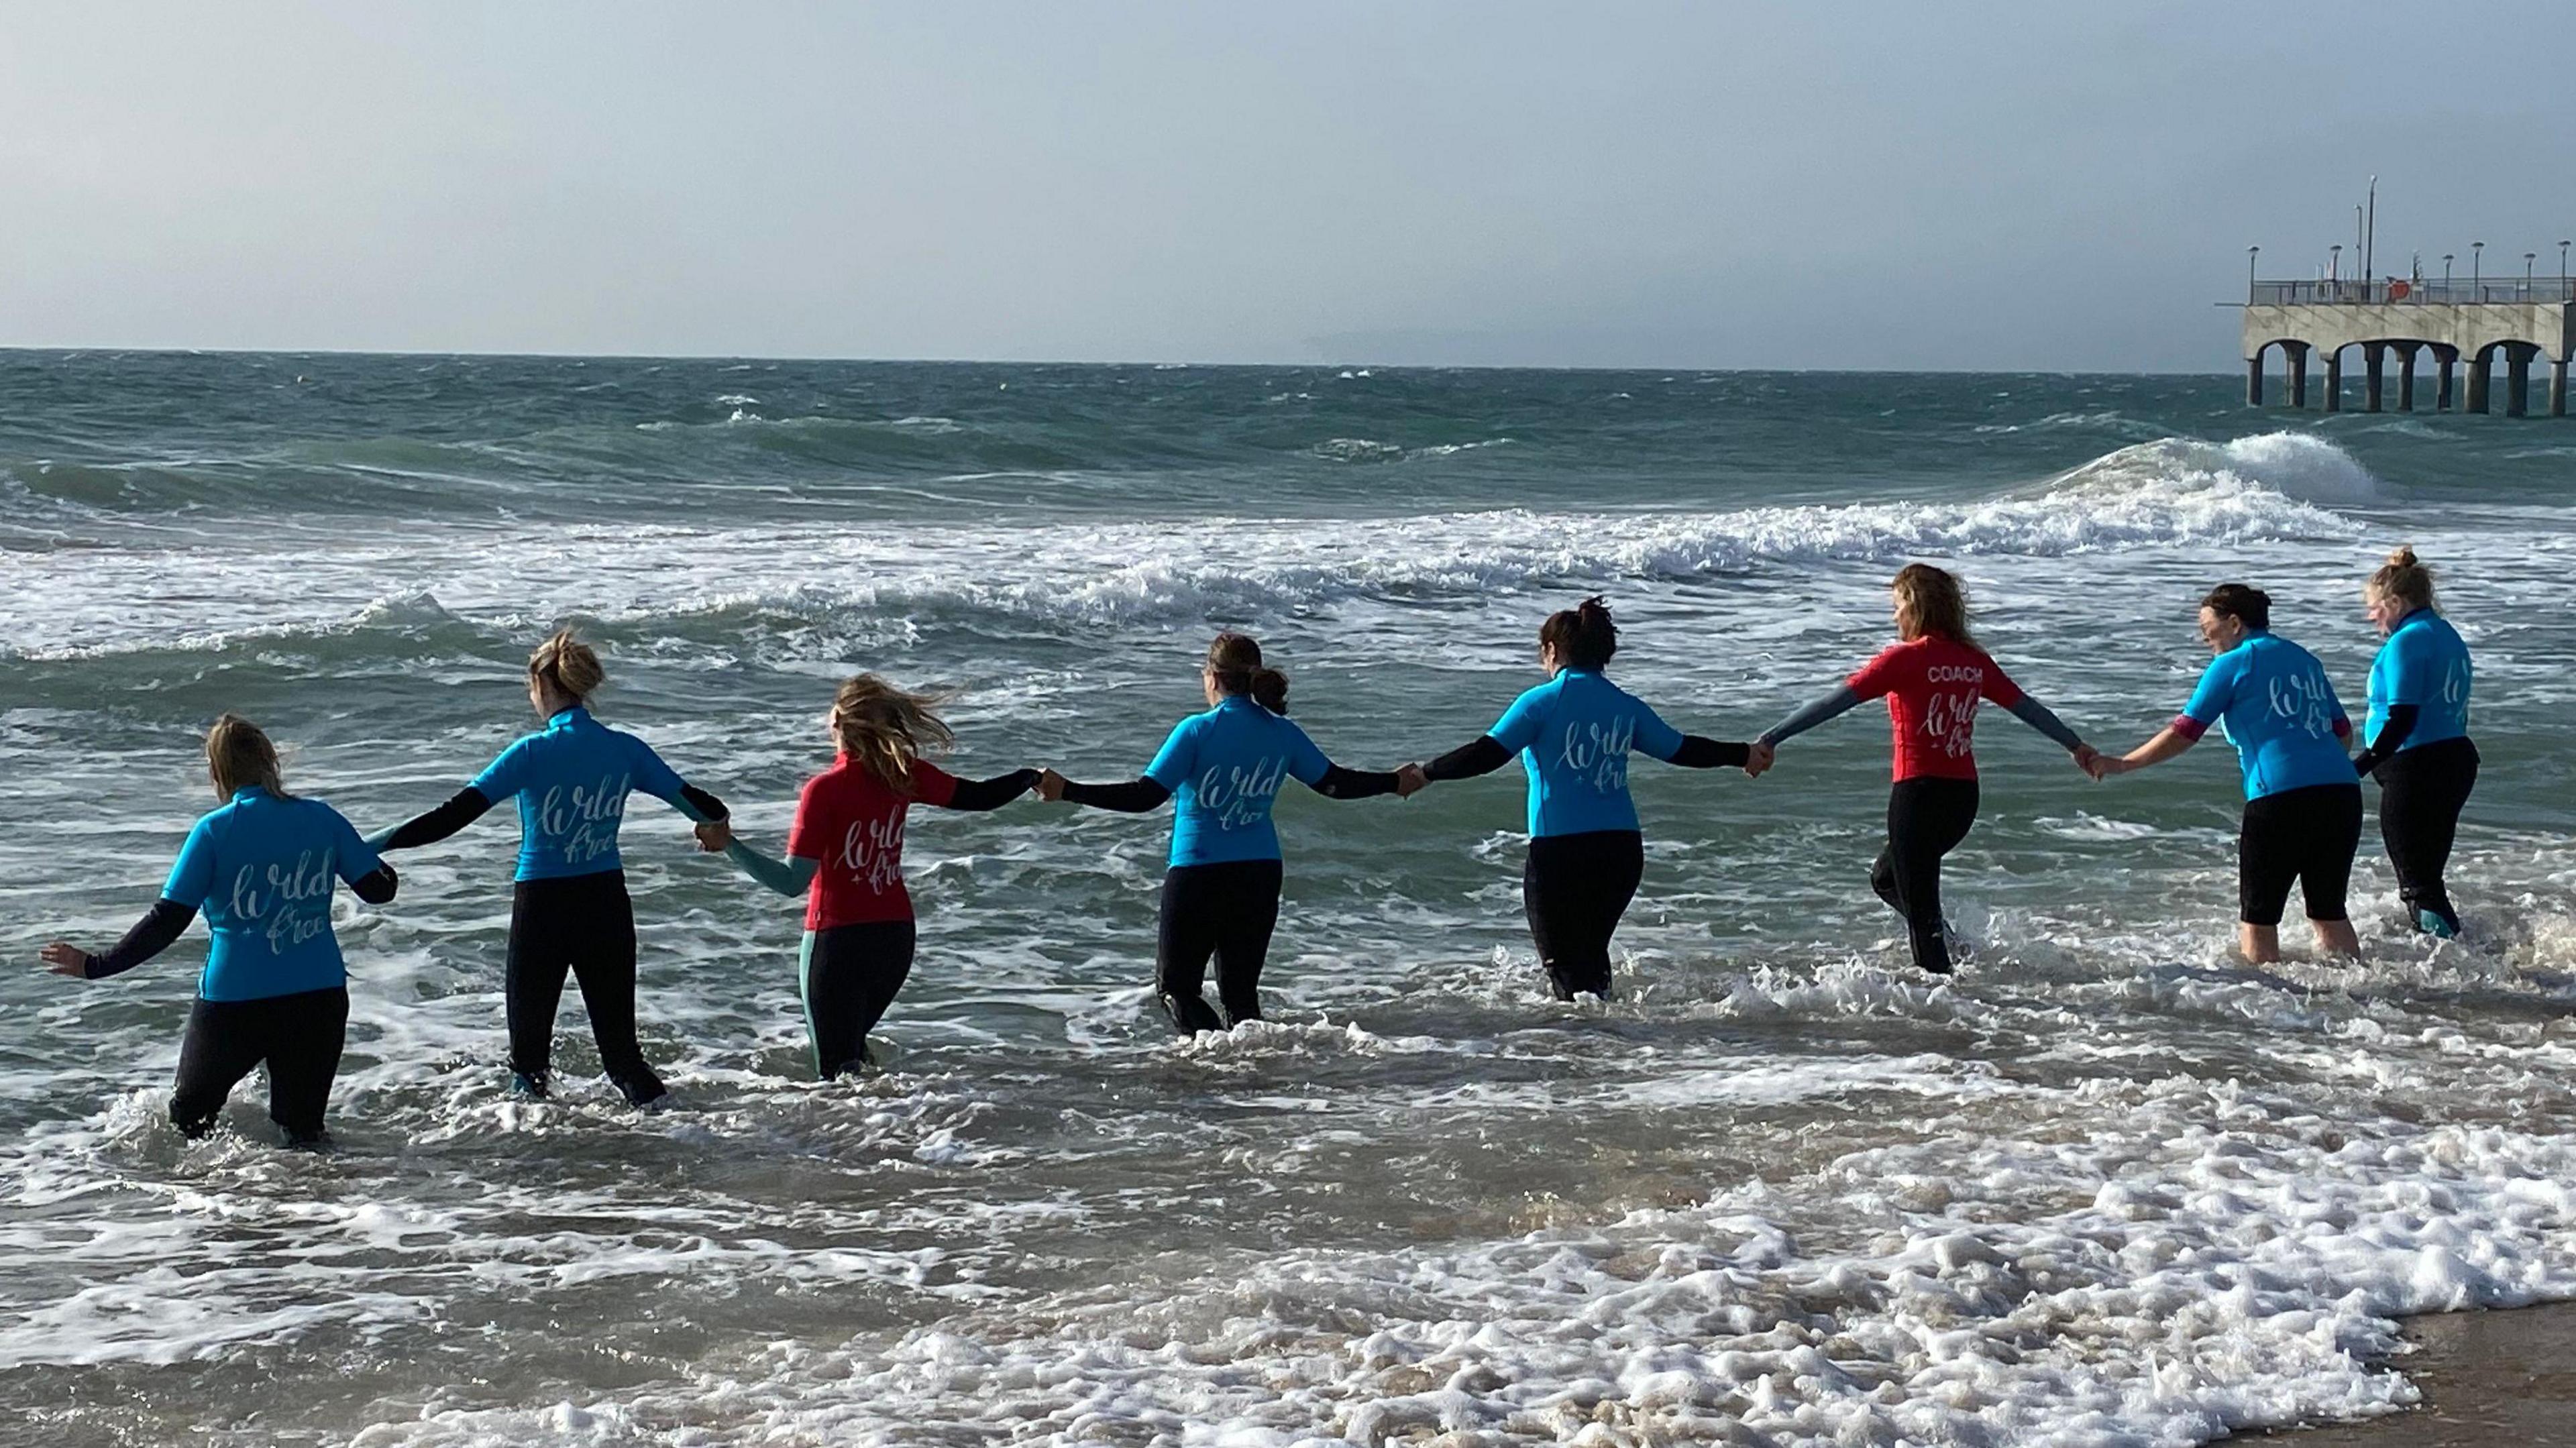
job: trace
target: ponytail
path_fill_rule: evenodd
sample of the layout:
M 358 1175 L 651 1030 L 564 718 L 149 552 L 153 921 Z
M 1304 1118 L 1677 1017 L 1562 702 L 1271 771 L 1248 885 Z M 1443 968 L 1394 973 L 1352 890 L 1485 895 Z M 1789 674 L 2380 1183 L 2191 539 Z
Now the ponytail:
M 1575 609 L 1554 612 L 1543 624 L 1538 637 L 1542 647 L 1552 650 L 1561 666 L 1591 671 L 1605 668 L 1617 650 L 1617 631 L 1605 599 L 1597 594 L 1582 601 Z
M 205 737 L 204 748 L 210 779 L 218 793 L 228 802 L 240 788 L 257 786 L 280 798 L 289 798 L 283 787 L 278 754 L 272 742 L 258 726 L 240 716 L 226 712 L 215 721 Z
M 1228 630 L 1216 636 L 1207 652 L 1206 669 L 1222 695 L 1249 697 L 1267 711 L 1284 716 L 1288 713 L 1288 678 L 1279 670 L 1264 666 L 1259 645 L 1250 636 Z
M 2393 600 L 2413 609 L 2429 609 L 2435 606 L 2434 579 L 2432 570 L 2420 562 L 2411 546 L 2401 546 L 2389 554 L 2384 564 L 2370 575 L 2365 590 L 2368 598 Z
M 605 684 L 604 668 L 596 652 L 567 627 L 552 634 L 533 651 L 528 662 L 530 678 L 550 684 L 555 689 L 581 703 Z

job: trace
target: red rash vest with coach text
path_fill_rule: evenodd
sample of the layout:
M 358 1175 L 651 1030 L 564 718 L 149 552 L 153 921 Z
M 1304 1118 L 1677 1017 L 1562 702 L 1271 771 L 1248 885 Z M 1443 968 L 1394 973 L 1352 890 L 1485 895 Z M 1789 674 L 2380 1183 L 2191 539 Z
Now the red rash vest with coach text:
M 911 920 L 914 914 L 901 868 L 903 837 L 909 806 L 916 802 L 944 808 L 955 795 L 956 778 L 919 759 L 912 764 L 910 795 L 892 788 L 845 754 L 833 766 L 804 785 L 788 840 L 787 855 L 817 861 L 805 923 L 809 931 L 844 925 Z
M 1924 777 L 1974 780 L 1977 776 L 1972 747 L 1974 718 L 1980 698 L 2008 708 L 2023 698 L 2023 693 L 1983 651 L 1945 639 L 1927 636 L 1888 647 L 1851 676 L 1846 684 L 1864 699 L 1886 697 L 1892 724 L 1895 781 Z

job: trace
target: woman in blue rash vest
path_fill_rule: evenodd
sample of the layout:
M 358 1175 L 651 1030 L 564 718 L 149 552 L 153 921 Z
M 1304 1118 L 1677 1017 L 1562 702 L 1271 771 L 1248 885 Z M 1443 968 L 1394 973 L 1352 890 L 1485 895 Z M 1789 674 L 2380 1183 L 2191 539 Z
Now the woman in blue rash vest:
M 633 1105 L 649 1105 L 667 1094 L 664 1084 L 643 1058 L 636 1032 L 636 934 L 618 850 L 618 833 L 629 793 L 640 788 L 702 824 L 727 818 L 723 802 L 685 782 L 640 739 L 597 723 L 585 702 L 606 680 L 596 653 L 565 630 L 548 637 L 531 655 L 527 673 L 527 697 L 545 727 L 510 745 L 465 789 L 440 806 L 372 840 L 385 851 L 417 847 L 450 837 L 503 800 L 518 799 L 521 827 L 505 982 L 514 1093 L 538 1099 L 547 1095 L 553 1027 L 567 969 L 577 978 L 605 1072 Z
M 209 776 L 221 805 L 194 824 L 156 904 L 115 946 L 95 955 L 59 941 L 44 946 L 39 957 L 55 974 L 92 979 L 111 977 L 149 960 L 176 939 L 202 909 L 213 939 L 187 1023 L 170 1108 L 172 1121 L 191 1138 L 209 1129 L 234 1086 L 263 1062 L 269 1071 L 270 1115 L 292 1146 L 323 1146 L 325 1110 L 343 1045 L 348 1009 L 345 967 L 330 920 L 334 883 L 343 882 L 370 905 L 394 899 L 397 877 L 332 806 L 285 792 L 274 746 L 254 724 L 228 713 L 217 720 L 204 741 Z
M 1892 730 L 1893 758 L 1887 840 L 1869 875 L 1873 892 L 1906 920 L 1913 963 L 1930 974 L 1951 972 L 1950 934 L 1941 905 L 1940 874 L 1942 859 L 1966 839 L 1976 817 L 1981 796 L 1972 735 L 1980 701 L 1991 701 L 2071 752 L 2077 765 L 2088 769 L 2096 752 L 2041 702 L 2025 694 L 1970 634 L 1965 592 L 1956 575 L 1925 563 L 1909 563 L 1891 581 L 1892 616 L 1900 641 L 1881 651 L 1834 690 L 1796 710 L 1764 733 L 1753 746 L 1757 767 L 1768 768 L 1778 744 L 1875 698 L 1885 697 Z
M 2461 812 L 2474 788 L 2481 758 L 2468 735 L 2472 670 L 2468 647 L 2435 607 L 2433 577 L 2410 548 L 2400 547 L 2368 579 L 2363 592 L 2367 615 L 2386 638 L 2369 675 L 2365 749 L 2355 759 L 2355 769 L 2382 784 L 2381 832 L 2410 920 L 2418 930 L 2444 939 L 2457 935 L 2461 924 L 2442 881 Z
M 1568 1001 L 1585 992 L 1607 1001 L 1611 982 L 1610 940 L 1642 878 L 1642 833 L 1626 777 L 1631 749 L 1681 767 L 1749 767 L 1749 747 L 1681 733 L 1603 675 L 1617 647 L 1617 632 L 1605 600 L 1595 596 L 1550 616 L 1539 629 L 1539 663 L 1549 680 L 1520 694 L 1485 736 L 1406 772 L 1426 783 L 1482 776 L 1520 755 L 1528 777 L 1527 816 L 1531 838 L 1524 869 L 1524 904 L 1529 927 L 1555 999 Z
M 939 695 L 906 691 L 873 674 L 859 674 L 840 685 L 828 723 L 839 752 L 833 766 L 803 786 L 782 861 L 762 855 L 719 823 L 700 826 L 701 843 L 723 849 L 748 876 L 780 894 L 808 897 L 798 979 L 818 1080 L 865 1069 L 868 1036 L 908 977 L 917 945 L 914 911 L 901 866 L 906 824 L 913 803 L 960 811 L 991 811 L 1029 792 L 1038 783 L 1038 771 L 1025 769 L 982 780 L 959 780 L 923 757 L 953 744 L 953 733 L 935 711 Z
M 1284 867 L 1271 810 L 1280 787 L 1290 776 L 1330 799 L 1348 800 L 1401 792 L 1396 774 L 1351 771 L 1334 764 L 1287 715 L 1287 679 L 1264 665 L 1259 645 L 1248 636 L 1226 631 L 1211 642 L 1201 678 L 1209 709 L 1177 724 L 1141 778 L 1115 785 L 1082 784 L 1047 769 L 1037 785 L 1042 798 L 1137 814 L 1178 800 L 1161 896 L 1156 957 L 1157 997 L 1183 1034 L 1224 1029 L 1259 1017 L 1258 983 L 1278 914 Z M 1218 1006 L 1211 1010 L 1201 991 L 1210 956 L 1217 965 Z
M 2245 797 L 2239 840 L 2240 950 L 2247 960 L 2260 965 L 2279 961 L 2278 926 L 2293 882 L 2300 885 L 2307 914 L 2321 949 L 2356 958 L 2361 950 L 2346 910 L 2349 875 L 2360 832 L 2362 797 L 2346 746 L 2352 727 L 2320 663 L 2309 651 L 2269 631 L 2270 596 L 2247 585 L 2228 583 L 2207 594 L 2199 608 L 2199 632 L 2215 655 L 2182 712 L 2163 730 L 2122 757 L 2097 756 L 2091 767 L 2097 778 L 2136 771 L 2190 750 L 2212 724 L 2220 725 L 2239 754 Z

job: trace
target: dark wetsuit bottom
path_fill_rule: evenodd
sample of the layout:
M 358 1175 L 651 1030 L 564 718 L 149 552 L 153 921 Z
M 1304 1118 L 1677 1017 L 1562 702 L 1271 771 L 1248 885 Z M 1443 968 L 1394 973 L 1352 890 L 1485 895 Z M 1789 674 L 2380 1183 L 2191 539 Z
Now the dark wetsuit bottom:
M 1283 877 L 1282 862 L 1272 859 L 1173 866 L 1164 875 L 1159 916 L 1156 971 L 1158 997 L 1177 1028 L 1186 1034 L 1230 1028 L 1241 1021 L 1260 1019 L 1258 984 L 1278 915 Z M 1211 1010 L 1201 989 L 1211 956 L 1217 967 L 1218 1007 Z
M 857 1072 L 867 1065 L 867 1038 L 906 981 L 915 957 L 916 927 L 913 920 L 845 924 L 806 933 L 800 972 L 800 986 L 818 1080 Z
M 632 1104 L 646 1104 L 666 1094 L 664 1084 L 643 1058 L 637 1036 L 636 1009 L 637 943 L 631 902 L 620 871 L 521 881 L 516 884 L 505 980 L 512 1070 L 542 1083 L 549 1072 L 553 1031 L 567 970 L 577 979 L 604 1071 Z
M 2245 803 L 2240 834 L 2240 919 L 2247 924 L 2270 927 L 2280 923 L 2293 882 L 2300 887 L 2307 917 L 2313 921 L 2346 921 L 2349 878 L 2360 835 L 2363 798 L 2357 783 L 2312 786 L 2259 797 Z
M 1980 788 L 1976 780 L 1919 776 L 1894 783 L 1887 810 L 1888 840 L 1874 863 L 1871 876 L 1872 890 L 1906 920 L 1914 965 L 1927 972 L 1946 975 L 1952 968 L 1940 891 L 1940 861 L 1963 841 L 1976 819 Z
M 313 1145 L 325 1140 L 324 1113 L 343 1047 L 349 1002 L 345 986 L 244 1001 L 195 1000 L 187 1022 L 170 1109 L 173 1122 L 190 1138 L 207 1132 L 235 1086 L 264 1062 L 270 1079 L 270 1115 L 293 1145 Z
M 1642 834 L 1634 830 L 1612 830 L 1532 837 L 1524 869 L 1524 906 L 1533 940 L 1556 1000 L 1572 1000 L 1578 992 L 1608 1000 L 1611 981 L 1610 941 L 1641 881 L 1643 862 Z
M 2400 751 L 2378 765 L 2373 777 L 2383 786 L 2379 827 L 2409 915 L 2429 910 L 2456 932 L 2460 922 L 2446 891 L 2443 876 L 2454 845 L 2458 818 L 2474 788 L 2481 758 L 2471 740 L 2462 737 Z

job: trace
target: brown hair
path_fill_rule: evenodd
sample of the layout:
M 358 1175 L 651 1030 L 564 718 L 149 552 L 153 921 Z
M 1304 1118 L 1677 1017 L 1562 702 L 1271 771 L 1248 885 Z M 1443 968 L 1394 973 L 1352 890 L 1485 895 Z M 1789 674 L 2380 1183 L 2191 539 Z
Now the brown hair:
M 840 748 L 884 784 L 906 795 L 912 791 L 912 766 L 925 752 L 942 753 L 954 745 L 953 731 L 933 712 L 946 696 L 935 692 L 909 692 L 870 672 L 847 679 L 836 693 L 831 720 Z
M 227 712 L 216 719 L 205 737 L 204 748 L 210 779 L 218 793 L 228 802 L 239 789 L 256 786 L 280 798 L 289 798 L 282 785 L 278 754 L 272 742 L 259 727 L 243 717 Z
M 1901 607 L 1912 617 L 1916 636 L 1936 637 L 1971 648 L 1978 647 L 1968 627 L 1968 607 L 1964 589 L 1957 576 L 1942 568 L 1922 563 L 1911 563 L 1900 569 L 1889 585 Z
M 553 633 L 533 651 L 528 662 L 528 673 L 532 679 L 545 681 L 561 692 L 579 701 L 586 700 L 605 683 L 605 670 L 596 652 L 578 639 L 570 628 Z
M 1229 631 L 1218 634 L 1208 648 L 1205 668 L 1221 693 L 1231 696 L 1248 696 L 1273 714 L 1287 714 L 1288 678 L 1277 669 L 1265 667 L 1259 644 L 1247 635 Z
M 2365 586 L 2366 598 L 2395 600 L 2413 609 L 2433 608 L 2435 604 L 2433 571 L 2421 564 L 2411 546 L 2402 546 L 2388 555 L 2385 563 L 2371 574 Z
M 2225 583 L 2216 587 L 2201 600 L 2200 606 L 2222 615 L 2234 617 L 2251 630 L 2268 630 L 2271 599 L 2267 592 L 2239 583 Z
M 1541 647 L 1553 650 L 1561 666 L 1594 671 L 1606 666 L 1617 650 L 1617 631 L 1604 597 L 1596 595 L 1583 600 L 1576 608 L 1552 613 L 1542 625 L 1538 636 Z

